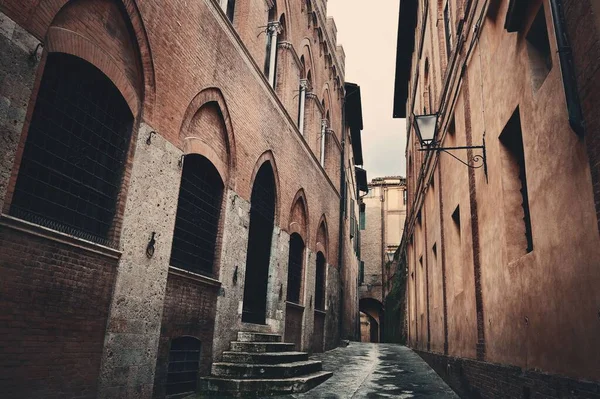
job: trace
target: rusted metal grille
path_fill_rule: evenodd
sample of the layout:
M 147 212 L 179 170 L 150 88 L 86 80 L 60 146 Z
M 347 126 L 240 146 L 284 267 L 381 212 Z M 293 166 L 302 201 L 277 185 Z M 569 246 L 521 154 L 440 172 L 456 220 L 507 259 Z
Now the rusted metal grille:
M 322 252 L 317 253 L 316 269 L 315 292 L 315 309 L 320 310 L 325 310 L 325 263 L 326 265 L 325 258 Z
M 60 231 L 109 246 L 116 246 L 108 238 L 115 213 L 117 198 L 120 189 L 124 166 L 130 141 L 133 118 L 127 104 L 118 90 L 104 74 L 92 65 L 76 57 L 64 54 L 50 53 L 47 59 L 23 154 L 10 211 L 11 215 Z
M 191 337 L 180 337 L 172 340 L 169 355 L 169 359 L 166 388 L 166 395 L 170 396 L 196 392 L 199 367 L 199 363 L 201 348 L 201 343 L 198 339 Z
M 251 323 L 265 324 L 267 285 L 275 211 L 275 181 L 273 171 L 269 163 L 265 163 L 260 169 L 254 183 L 251 198 L 251 205 L 248 250 L 246 270 L 242 321 Z
M 212 275 L 221 206 L 222 202 L 223 186 L 220 176 L 215 168 L 209 160 L 199 155 L 186 155 L 182 175 L 170 263 L 174 266 L 197 273 L 207 275 Z
M 304 245 L 304 243 L 299 234 L 293 233 L 290 238 L 289 260 L 288 271 L 288 278 L 287 299 L 289 302 L 300 303 L 300 293 L 302 280 Z

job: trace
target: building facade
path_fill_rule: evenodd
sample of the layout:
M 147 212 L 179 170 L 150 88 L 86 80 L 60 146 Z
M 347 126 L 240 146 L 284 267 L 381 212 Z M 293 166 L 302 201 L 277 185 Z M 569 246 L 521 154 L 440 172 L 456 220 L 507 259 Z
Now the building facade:
M 600 248 L 598 224 L 597 91 L 599 10 L 589 2 L 551 0 L 439 1 L 401 1 L 394 116 L 407 118 L 407 167 L 408 213 L 402 243 L 397 253 L 401 265 L 406 262 L 408 341 L 458 392 L 468 397 L 599 397 L 600 357 L 598 310 L 600 302 Z M 434 115 L 435 127 L 433 138 L 416 128 L 424 115 Z
M 361 340 L 367 342 L 383 342 L 384 325 L 384 305 L 387 295 L 391 291 L 396 269 L 392 267 L 392 258 L 400 243 L 406 216 L 406 183 L 403 177 L 396 176 L 373 178 L 368 185 L 369 189 L 368 193 L 360 199 L 361 207 L 360 224 L 361 259 L 363 263 L 359 288 L 360 295 L 359 300 L 362 322 L 368 324 L 368 328 L 363 329 L 369 334 L 361 334 Z
M 354 161 L 359 156 L 362 119 L 345 115 L 360 115 L 359 87 L 344 82 L 344 50 L 337 45 L 335 21 L 327 16 L 326 1 L 248 0 L 153 1 L 117 0 L 9 0 L 0 2 L 0 209 L 0 337 L 0 387 L 3 397 L 159 398 L 196 389 L 199 376 L 207 375 L 240 331 L 280 334 L 300 351 L 322 351 L 335 347 L 341 337 L 358 336 L 357 259 L 345 218 L 358 197 Z M 179 356 L 188 359 L 183 374 L 174 373 Z

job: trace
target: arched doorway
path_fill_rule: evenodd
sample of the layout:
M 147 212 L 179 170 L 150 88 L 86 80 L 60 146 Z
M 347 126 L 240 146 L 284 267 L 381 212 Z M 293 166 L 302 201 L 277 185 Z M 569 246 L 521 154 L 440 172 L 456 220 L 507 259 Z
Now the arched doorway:
M 271 244 L 274 224 L 276 196 L 274 172 L 270 163 L 266 161 L 258 171 L 252 190 L 251 199 L 250 222 L 244 293 L 242 320 L 244 322 L 258 324 L 265 324 L 266 312 L 267 288 L 271 249 Z
M 325 317 L 326 317 L 325 306 L 326 273 L 326 259 L 322 251 L 317 252 L 316 263 L 315 290 L 314 317 L 314 321 L 313 342 L 312 346 L 313 352 L 319 353 L 324 351 Z
M 302 344 L 302 323 L 304 311 L 302 304 L 303 267 L 304 261 L 305 244 L 301 236 L 294 232 L 290 237 L 287 291 L 285 342 L 291 342 L 296 344 L 296 350 L 301 350 Z
M 382 303 L 376 299 L 372 298 L 362 298 L 359 302 L 359 309 L 367 318 L 361 318 L 361 341 L 366 342 L 372 342 L 377 343 L 382 342 L 382 327 L 384 316 L 384 308 Z M 364 327 L 363 323 L 368 321 L 368 328 Z M 362 332 L 365 331 L 365 337 Z M 366 333 L 368 329 L 368 336 Z

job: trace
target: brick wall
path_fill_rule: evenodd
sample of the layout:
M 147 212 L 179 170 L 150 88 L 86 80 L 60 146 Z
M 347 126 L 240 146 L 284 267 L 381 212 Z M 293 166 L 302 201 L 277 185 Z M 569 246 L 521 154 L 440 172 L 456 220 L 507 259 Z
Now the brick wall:
M 111 297 L 116 271 L 117 260 L 45 238 L 35 236 L 0 225 L 0 392 L 4 398 L 20 398 L 29 397 L 62 398 L 70 397 L 95 398 L 105 332 Z
M 543 398 L 547 399 L 568 398 L 582 398 L 593 399 L 600 398 L 600 384 L 575 380 L 559 376 L 521 369 L 520 367 L 494 364 L 474 360 L 457 358 L 425 352 L 417 352 L 461 397 L 477 399 L 482 398 L 497 399 L 508 399 Z
M 209 375 L 212 361 L 212 348 L 217 296 L 219 288 L 185 277 L 178 276 L 170 273 L 168 277 L 164 305 L 155 375 L 154 398 L 164 398 L 168 366 L 170 343 L 172 339 L 184 336 L 196 337 L 201 343 L 200 368 L 199 375 Z
M 585 132 L 585 138 L 590 165 L 598 224 L 600 229 L 600 116 L 597 111 L 597 106 L 600 102 L 600 92 L 599 88 L 600 76 L 600 33 L 598 29 L 599 11 L 598 7 L 592 8 L 593 0 L 574 1 L 570 0 L 563 0 L 567 31 L 572 48 L 578 87 L 586 127 Z

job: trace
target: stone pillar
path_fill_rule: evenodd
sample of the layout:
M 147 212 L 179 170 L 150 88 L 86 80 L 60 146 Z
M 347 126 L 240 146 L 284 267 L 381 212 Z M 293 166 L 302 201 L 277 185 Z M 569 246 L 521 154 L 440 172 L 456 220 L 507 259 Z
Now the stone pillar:
M 223 232 L 221 241 L 222 245 L 221 249 L 219 271 L 219 279 L 222 283 L 220 296 L 217 301 L 217 310 L 215 322 L 215 331 L 213 345 L 213 359 L 218 360 L 224 350 L 228 350 L 230 341 L 236 340 L 238 331 L 241 325 L 241 320 L 243 300 L 250 216 L 250 203 L 239 196 L 233 190 L 228 190 L 226 208 L 224 213 Z
M 289 256 L 289 247 L 290 235 L 276 226 L 273 233 L 270 264 L 269 269 L 269 278 L 267 292 L 267 316 L 266 323 L 270 326 L 273 333 L 283 334 L 285 326 L 286 294 L 287 294 L 287 275 Z
M 300 89 L 299 100 L 300 102 L 298 120 L 298 127 L 301 134 L 304 135 L 305 113 L 305 104 L 308 81 L 305 79 L 300 79 Z
M 277 40 L 279 34 L 281 30 L 280 23 L 275 21 L 273 22 L 269 22 L 267 30 L 269 37 L 270 48 L 269 59 L 269 73 L 268 80 L 271 86 L 274 88 L 275 79 L 276 73 L 276 61 L 277 49 L 278 45 Z
M 306 259 L 304 267 L 304 306 L 302 334 L 302 351 L 312 351 L 312 337 L 314 329 L 314 313 L 316 269 L 316 253 L 307 248 L 306 251 Z
M 4 210 L 4 205 L 17 151 L 27 112 L 43 48 L 39 47 L 39 41 L 4 14 L 0 12 L 0 162 L 0 210 Z
M 121 239 L 122 256 L 119 264 L 105 340 L 98 394 L 98 398 L 151 398 L 152 394 L 163 308 L 181 175 L 181 170 L 178 164 L 182 152 L 157 134 L 152 135 L 151 144 L 145 143 L 153 128 L 142 123 L 139 130 L 123 220 Z M 152 257 L 148 257 L 146 248 L 154 232 L 155 250 Z
M 322 119 L 321 123 L 320 142 L 320 163 L 322 167 L 325 167 L 325 160 L 326 142 L 326 138 L 328 127 L 328 123 L 327 119 Z

